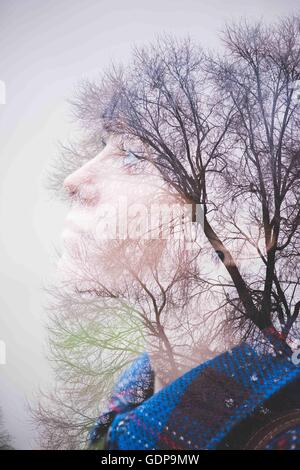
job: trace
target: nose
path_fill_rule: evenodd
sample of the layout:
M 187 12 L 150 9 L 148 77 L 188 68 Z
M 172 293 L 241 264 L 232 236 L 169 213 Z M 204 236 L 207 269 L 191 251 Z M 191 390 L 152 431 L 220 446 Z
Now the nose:
M 63 187 L 67 194 L 71 199 L 78 197 L 84 193 L 84 189 L 88 187 L 90 188 L 95 185 L 96 180 L 95 179 L 96 175 L 95 174 L 96 169 L 94 168 L 93 161 L 91 160 L 67 177 L 65 179 L 63 183 Z
M 63 187 L 68 197 L 73 198 L 76 194 L 78 191 L 78 186 L 72 183 L 71 176 L 73 175 L 69 175 L 64 181 L 63 183 Z
M 68 196 L 68 197 L 72 198 L 73 197 L 78 193 L 79 189 L 79 183 L 74 177 L 75 173 L 73 173 L 67 177 L 64 181 L 63 183 L 63 187 Z

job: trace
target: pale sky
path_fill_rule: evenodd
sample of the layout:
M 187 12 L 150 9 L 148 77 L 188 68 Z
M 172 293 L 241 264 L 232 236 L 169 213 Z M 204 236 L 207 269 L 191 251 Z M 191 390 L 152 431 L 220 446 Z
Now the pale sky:
M 73 91 L 81 78 L 94 78 L 113 61 L 127 61 L 133 44 L 144 44 L 154 39 L 157 34 L 167 32 L 182 36 L 187 34 L 204 45 L 213 48 L 220 47 L 219 32 L 226 21 L 240 18 L 274 20 L 281 16 L 299 12 L 299 0 L 147 0 L 0 0 L 0 78 L 6 87 L 6 104 L 0 104 L 0 247 L 1 253 L 0 276 L 0 340 L 5 341 L 7 350 L 7 364 L 0 366 L 0 405 L 3 409 L 7 428 L 14 438 L 16 448 L 25 449 L 33 446 L 34 431 L 29 426 L 25 401 L 51 380 L 50 370 L 45 357 L 45 334 L 43 326 L 46 316 L 43 307 L 45 300 L 42 288 L 54 271 L 54 247 L 59 245 L 59 236 L 65 213 L 63 205 L 51 198 L 43 186 L 46 171 L 57 152 L 57 141 L 66 141 L 72 132 L 67 99 L 72 97 Z

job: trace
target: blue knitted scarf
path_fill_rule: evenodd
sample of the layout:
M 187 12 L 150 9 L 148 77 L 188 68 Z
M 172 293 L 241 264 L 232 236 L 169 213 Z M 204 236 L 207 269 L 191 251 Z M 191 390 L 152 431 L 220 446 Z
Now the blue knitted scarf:
M 200 365 L 186 373 L 158 392 L 154 394 L 154 374 L 151 368 L 149 357 L 146 353 L 141 356 L 123 373 L 114 390 L 106 410 L 101 414 L 89 436 L 90 442 L 94 443 L 109 431 L 107 445 L 110 450 L 191 449 L 216 449 L 222 441 L 235 426 L 250 415 L 261 405 L 285 386 L 300 377 L 300 367 L 295 366 L 288 358 L 269 355 L 259 355 L 245 343 L 234 349 Z

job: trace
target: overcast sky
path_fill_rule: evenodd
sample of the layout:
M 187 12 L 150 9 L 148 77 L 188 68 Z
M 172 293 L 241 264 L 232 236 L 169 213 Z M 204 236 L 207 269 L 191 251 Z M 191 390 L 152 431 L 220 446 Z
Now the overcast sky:
M 59 245 L 59 236 L 65 213 L 63 205 L 51 198 L 44 188 L 45 172 L 56 153 L 58 140 L 66 141 L 72 132 L 67 98 L 71 98 L 75 85 L 83 78 L 93 78 L 112 61 L 126 60 L 133 44 L 147 43 L 160 33 L 167 32 L 182 36 L 188 34 L 205 45 L 214 48 L 220 44 L 219 33 L 225 21 L 240 18 L 274 20 L 281 16 L 297 12 L 298 0 L 132 0 L 0 0 L 0 79 L 6 84 L 6 104 L 0 104 L 0 247 L 1 253 L 0 276 L 0 339 L 5 341 L 7 349 L 7 364 L 0 366 L 0 405 L 3 409 L 7 427 L 14 438 L 16 448 L 28 448 L 33 445 L 34 432 L 30 427 L 26 410 L 26 400 L 52 379 L 45 355 L 45 334 L 43 326 L 46 315 L 43 310 L 44 295 L 42 288 L 54 271 L 54 247 Z

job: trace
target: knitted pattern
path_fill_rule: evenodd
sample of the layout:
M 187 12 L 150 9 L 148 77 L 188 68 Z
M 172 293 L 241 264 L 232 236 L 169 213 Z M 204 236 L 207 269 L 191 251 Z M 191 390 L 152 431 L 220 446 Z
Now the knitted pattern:
M 288 358 L 276 358 L 270 355 L 259 355 L 246 344 L 242 345 L 211 360 L 189 371 L 161 390 L 153 395 L 153 375 L 147 353 L 140 357 L 128 371 L 124 373 L 113 394 L 107 411 L 98 419 L 96 427 L 97 431 L 91 434 L 92 439 L 104 431 L 103 422 L 106 430 L 111 422 L 108 440 L 108 448 L 124 450 L 171 449 L 215 449 L 235 426 L 254 412 L 256 408 L 285 386 L 300 376 L 300 368 L 295 366 Z
M 282 433 L 277 436 L 266 446 L 266 450 L 300 450 L 300 426 L 294 428 Z
M 130 409 L 141 403 L 153 394 L 154 388 L 154 376 L 150 364 L 148 354 L 144 353 L 121 375 L 114 389 L 108 405 L 96 421 L 95 425 L 89 435 L 89 441 L 93 444 L 103 438 L 106 434 L 110 425 L 117 414 Z

